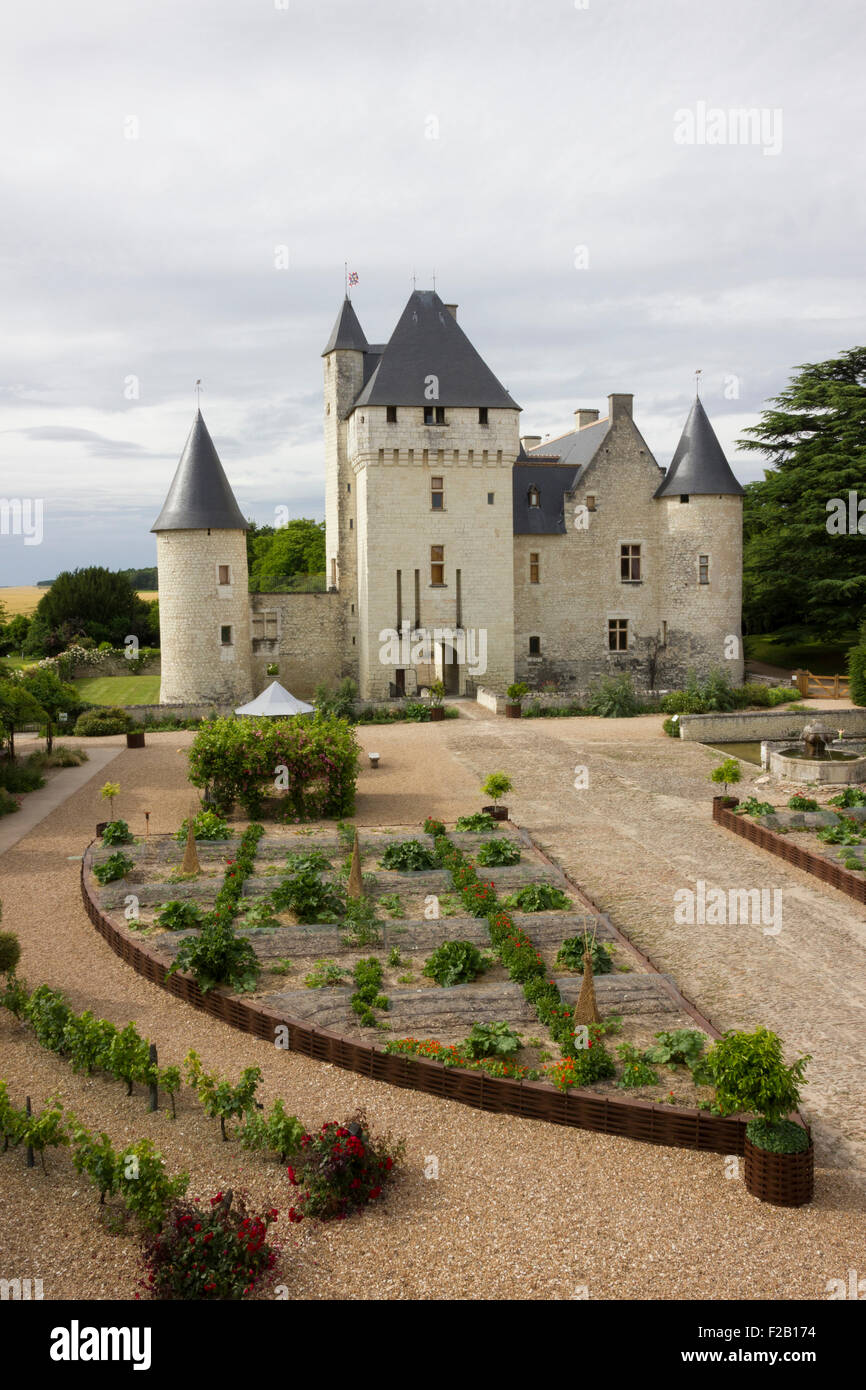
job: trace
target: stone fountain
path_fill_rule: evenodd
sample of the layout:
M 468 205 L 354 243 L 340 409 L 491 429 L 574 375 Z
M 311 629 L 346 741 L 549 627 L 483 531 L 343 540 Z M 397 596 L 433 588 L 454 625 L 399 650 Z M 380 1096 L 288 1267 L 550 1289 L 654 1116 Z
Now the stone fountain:
M 768 742 L 762 745 L 762 763 L 774 775 L 791 781 L 840 785 L 858 784 L 866 781 L 866 756 L 860 751 L 847 751 L 829 746 L 834 742 L 833 733 L 820 719 L 804 727 L 801 747 Z

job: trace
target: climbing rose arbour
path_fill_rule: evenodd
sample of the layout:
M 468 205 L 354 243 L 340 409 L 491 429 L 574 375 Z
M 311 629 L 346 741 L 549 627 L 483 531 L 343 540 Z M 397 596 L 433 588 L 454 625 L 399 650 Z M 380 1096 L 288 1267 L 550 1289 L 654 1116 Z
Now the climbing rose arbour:
M 352 727 L 344 720 L 335 718 L 285 719 L 218 718 L 204 723 L 195 738 L 189 754 L 190 781 L 197 786 L 208 788 L 216 805 L 226 813 L 237 801 L 250 817 L 260 817 L 266 797 L 279 797 L 281 805 L 280 815 L 293 821 L 348 816 L 354 812 L 355 790 L 360 752 Z M 277 782 L 277 768 L 287 769 Z

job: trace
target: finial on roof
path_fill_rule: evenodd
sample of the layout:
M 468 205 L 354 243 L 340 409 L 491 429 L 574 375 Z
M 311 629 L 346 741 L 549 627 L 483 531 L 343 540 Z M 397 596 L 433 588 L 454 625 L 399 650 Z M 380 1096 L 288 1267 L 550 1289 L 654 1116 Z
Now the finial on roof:
M 700 377 L 702 373 L 702 369 L 696 369 L 695 374 L 696 398 L 699 398 Z
M 197 379 L 195 384 L 196 400 L 196 404 L 197 410 L 200 410 L 200 394 L 202 387 L 201 379 Z

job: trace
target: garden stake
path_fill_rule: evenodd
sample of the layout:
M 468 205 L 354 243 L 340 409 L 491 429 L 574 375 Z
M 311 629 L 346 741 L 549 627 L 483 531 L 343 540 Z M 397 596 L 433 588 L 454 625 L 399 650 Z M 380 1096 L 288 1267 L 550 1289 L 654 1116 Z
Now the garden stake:
M 156 1045 L 152 1043 L 149 1046 L 148 1058 L 151 1070 L 151 1080 L 149 1086 L 149 1112 L 156 1112 L 158 1109 L 158 1098 L 157 1071 L 158 1057 Z
M 28 1144 L 26 1156 L 26 1166 L 32 1169 L 35 1165 L 34 1152 L 32 1146 Z M 32 1116 L 31 1099 L 27 1095 L 25 1102 L 25 1109 L 28 1119 Z M 44 1158 L 43 1160 L 43 1168 L 44 1166 Z
M 347 890 L 347 897 L 352 898 L 360 898 L 364 896 L 364 892 L 360 861 L 358 832 L 356 826 L 354 835 L 351 864 Z
M 584 1025 L 593 1022 L 597 1023 L 601 1021 L 595 994 L 592 969 L 592 959 L 590 951 L 585 951 L 583 959 L 584 966 L 583 979 L 574 1015 L 574 1022 L 579 1025 Z
M 196 874 L 201 872 L 201 867 L 197 856 L 194 829 L 194 823 L 196 811 L 194 807 L 189 807 L 187 841 L 182 867 L 182 873 Z

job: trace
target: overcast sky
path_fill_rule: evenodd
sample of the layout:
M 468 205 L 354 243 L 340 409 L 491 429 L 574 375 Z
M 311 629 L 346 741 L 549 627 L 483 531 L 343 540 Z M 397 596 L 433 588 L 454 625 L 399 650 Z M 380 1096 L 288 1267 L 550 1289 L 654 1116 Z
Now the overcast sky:
M 702 368 L 702 399 L 741 481 L 760 475 L 760 462 L 736 457 L 736 438 L 801 362 L 821 360 L 864 341 L 863 0 L 434 0 L 147 0 L 47 1 L 7 8 L 0 61 L 0 303 L 0 497 L 44 499 L 43 543 L 0 534 L 0 584 L 32 583 L 79 564 L 154 564 L 154 523 L 192 420 L 195 378 L 203 378 L 202 409 L 244 513 L 266 522 L 282 504 L 294 515 L 323 516 L 321 353 L 342 299 L 344 262 L 361 277 L 352 298 L 369 341 L 387 340 L 413 285 L 437 288 L 491 368 L 522 406 L 521 433 L 561 433 L 578 405 L 603 409 L 608 392 L 633 392 L 637 422 L 660 464 L 669 463 Z M 765 112 L 757 141 L 742 144 L 726 113 L 744 107 Z

